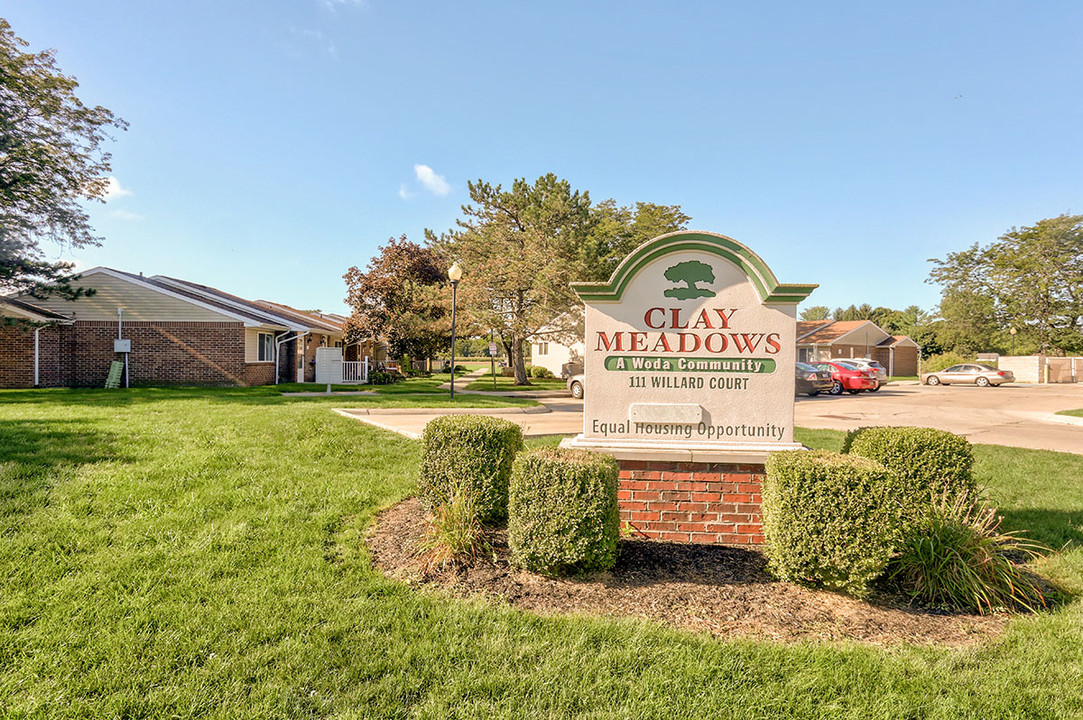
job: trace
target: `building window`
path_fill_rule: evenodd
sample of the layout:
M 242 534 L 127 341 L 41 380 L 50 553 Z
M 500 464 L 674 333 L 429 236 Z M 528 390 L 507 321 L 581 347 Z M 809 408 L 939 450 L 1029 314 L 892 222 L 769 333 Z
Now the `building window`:
M 538 342 L 537 345 L 537 355 L 548 355 L 548 342 Z
M 269 362 L 273 360 L 273 334 L 269 333 L 259 333 L 257 347 L 257 362 Z

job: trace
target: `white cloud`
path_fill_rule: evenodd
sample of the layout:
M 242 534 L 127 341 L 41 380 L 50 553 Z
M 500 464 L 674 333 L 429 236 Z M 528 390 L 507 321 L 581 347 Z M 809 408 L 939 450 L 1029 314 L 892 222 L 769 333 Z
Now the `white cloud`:
M 327 9 L 333 12 L 339 7 L 348 6 L 353 6 L 364 7 L 364 0 L 320 0 L 320 4 L 322 5 Z
M 291 57 L 300 59 L 315 53 L 321 54 L 338 61 L 338 53 L 336 44 L 321 31 L 317 30 L 292 27 L 289 30 L 289 36 L 278 43 L 279 47 Z
M 434 194 L 441 196 L 445 196 L 450 192 L 451 188 L 443 176 L 436 174 L 428 165 L 414 165 L 415 173 L 418 181 L 428 190 Z
M 131 221 L 138 220 L 142 220 L 144 216 L 135 213 L 120 209 L 109 212 L 110 216 L 120 220 Z
M 404 200 L 412 198 L 415 194 L 408 189 L 406 183 L 401 183 L 398 193 L 399 197 Z
M 122 187 L 118 180 L 111 175 L 108 179 L 106 189 L 102 198 L 106 203 L 126 196 L 132 196 L 132 192 Z

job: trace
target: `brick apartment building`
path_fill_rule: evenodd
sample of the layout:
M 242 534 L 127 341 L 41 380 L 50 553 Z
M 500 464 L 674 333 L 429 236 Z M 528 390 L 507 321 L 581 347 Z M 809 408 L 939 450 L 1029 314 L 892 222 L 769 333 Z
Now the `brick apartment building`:
M 868 358 L 877 361 L 887 369 L 890 376 L 917 376 L 919 366 L 920 346 L 907 336 L 889 334 L 873 322 L 868 320 L 848 321 L 798 321 L 797 326 L 797 361 L 808 362 L 852 358 Z
M 79 285 L 95 291 L 72 302 L 56 296 L 38 300 L 27 296 L 0 298 L 0 315 L 28 322 L 13 325 L 0 323 L 0 388 L 103 386 L 112 361 L 127 359 L 128 381 L 131 385 L 185 384 L 250 386 L 275 383 L 276 371 L 281 382 L 314 381 L 314 358 L 318 346 L 342 346 L 342 316 L 302 311 L 269 301 L 250 301 L 210 287 L 163 276 L 148 277 L 101 267 L 83 272 Z M 130 340 L 130 354 L 116 352 L 117 339 Z M 374 352 L 371 346 L 350 348 L 355 357 Z

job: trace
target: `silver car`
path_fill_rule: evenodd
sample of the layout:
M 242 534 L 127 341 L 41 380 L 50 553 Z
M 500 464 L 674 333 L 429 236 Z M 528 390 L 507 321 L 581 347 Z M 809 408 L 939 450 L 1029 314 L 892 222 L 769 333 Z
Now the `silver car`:
M 853 358 L 851 359 L 845 359 L 845 362 L 856 365 L 863 370 L 873 372 L 881 385 L 886 384 L 888 380 L 888 371 L 882 364 L 875 360 L 867 358 Z
M 1015 380 L 1013 373 L 1007 370 L 1001 370 L 985 365 L 974 363 L 965 363 L 952 366 L 942 371 L 921 374 L 921 382 L 928 385 L 973 384 L 980 387 L 997 386 Z
M 582 399 L 584 396 L 584 374 L 576 374 L 568 378 L 567 383 L 568 388 L 575 399 Z

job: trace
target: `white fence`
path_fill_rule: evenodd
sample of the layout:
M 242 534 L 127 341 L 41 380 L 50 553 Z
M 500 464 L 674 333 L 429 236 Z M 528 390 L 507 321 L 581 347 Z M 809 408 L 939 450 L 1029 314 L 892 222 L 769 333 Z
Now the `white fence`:
M 367 356 L 363 361 L 342 361 L 342 384 L 364 384 L 368 382 L 369 362 Z
M 1030 356 L 1000 356 L 998 363 L 999 369 L 1012 371 L 1018 381 L 1034 383 L 1073 383 L 1083 381 L 1083 357 L 1052 357 L 1040 355 Z

